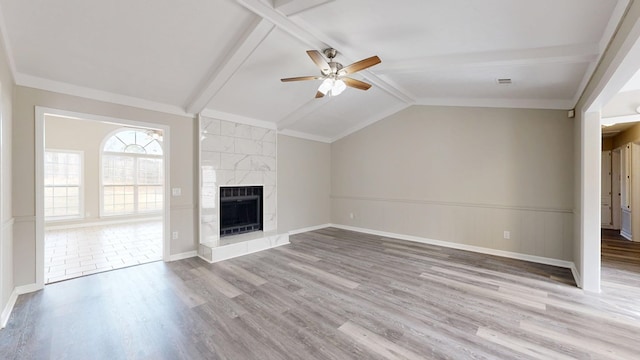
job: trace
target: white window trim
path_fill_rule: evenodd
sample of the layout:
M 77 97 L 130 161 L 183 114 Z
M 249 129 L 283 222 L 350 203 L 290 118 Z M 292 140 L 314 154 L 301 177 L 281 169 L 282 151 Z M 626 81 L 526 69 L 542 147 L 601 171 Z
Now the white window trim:
M 84 151 L 79 150 L 75 150 L 52 148 L 45 148 L 45 152 L 58 152 L 71 153 L 80 155 L 80 174 L 79 197 L 79 215 L 75 216 L 62 216 L 51 218 L 44 217 L 45 223 L 53 223 L 76 220 L 81 220 L 85 218 L 85 180 L 84 176 L 85 174 Z

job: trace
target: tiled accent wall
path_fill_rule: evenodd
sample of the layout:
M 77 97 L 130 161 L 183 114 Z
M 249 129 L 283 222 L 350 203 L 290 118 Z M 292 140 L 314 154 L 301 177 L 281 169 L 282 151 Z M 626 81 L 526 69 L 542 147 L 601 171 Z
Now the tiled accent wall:
M 276 134 L 275 130 L 204 117 L 200 117 L 200 159 L 201 193 L 200 242 L 215 247 L 219 242 L 219 196 L 218 191 L 220 186 L 251 185 L 263 185 L 263 203 L 264 231 L 275 231 L 277 226 L 276 161 Z

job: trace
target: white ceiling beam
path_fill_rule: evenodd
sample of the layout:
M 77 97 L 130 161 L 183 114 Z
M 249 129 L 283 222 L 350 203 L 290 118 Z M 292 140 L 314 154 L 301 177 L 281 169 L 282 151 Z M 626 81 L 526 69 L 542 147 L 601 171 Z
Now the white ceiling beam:
M 519 66 L 536 65 L 552 63 L 580 63 L 596 61 L 600 53 L 598 43 L 582 44 L 525 49 L 496 51 L 434 56 L 412 59 L 390 63 L 388 62 L 375 71 L 379 74 L 408 73 L 422 72 L 437 69 L 468 67 L 513 66 Z
M 264 40 L 275 27 L 272 23 L 264 19 L 261 19 L 250 26 L 227 56 L 208 79 L 191 98 L 186 108 L 187 113 L 200 113 L 227 82 L 238 70 L 242 65 Z
M 325 4 L 335 0 L 273 0 L 274 8 L 275 8 L 282 13 L 287 16 L 295 15 L 308 10 Z
M 311 114 L 316 111 L 329 102 L 334 98 L 330 96 L 328 96 L 321 98 L 314 98 L 306 102 L 288 115 L 277 122 L 278 130 L 283 130 L 293 125 L 305 117 Z
M 283 14 L 259 0 L 236 0 L 238 4 L 266 20 L 270 21 L 273 24 L 300 41 L 311 49 L 316 49 L 320 50 L 329 47 L 329 46 L 313 36 L 313 35 L 306 30 L 292 22 Z
M 283 14 L 279 11 L 269 6 L 260 0 L 235 0 L 241 5 L 258 15 L 270 21 L 278 27 L 300 41 L 311 49 L 321 50 L 330 47 L 336 48 L 342 56 L 351 62 L 361 59 L 350 59 L 345 51 L 348 47 L 338 45 L 342 44 L 338 40 L 330 38 L 324 34 L 314 32 L 301 21 L 294 21 Z M 414 99 L 408 94 L 396 85 L 382 79 L 377 76 L 367 69 L 358 73 L 373 84 L 393 96 L 406 103 L 413 103 Z

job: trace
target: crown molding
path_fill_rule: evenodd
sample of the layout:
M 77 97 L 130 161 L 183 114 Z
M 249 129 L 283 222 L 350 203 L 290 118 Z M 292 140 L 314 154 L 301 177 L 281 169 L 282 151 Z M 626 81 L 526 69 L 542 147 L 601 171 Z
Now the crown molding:
M 476 107 L 503 108 L 536 109 L 561 110 L 571 110 L 575 104 L 572 100 L 532 99 L 504 99 L 482 98 L 421 98 L 416 101 L 416 105 L 445 106 Z
M 34 88 L 47 91 L 90 99 L 105 102 L 127 106 L 165 113 L 169 114 L 194 118 L 194 114 L 186 112 L 181 107 L 148 100 L 94 89 L 70 84 L 28 75 L 18 73 L 16 79 L 16 85 L 21 86 Z
M 284 130 L 278 131 L 278 134 L 281 135 L 289 136 L 307 140 L 310 140 L 329 144 L 333 141 L 329 138 L 325 137 L 297 131 L 286 129 Z
M 211 109 L 205 109 L 199 114 L 203 117 L 206 117 L 221 120 L 227 121 L 269 129 L 273 130 L 277 130 L 276 124 L 271 122 L 248 117 L 225 112 Z

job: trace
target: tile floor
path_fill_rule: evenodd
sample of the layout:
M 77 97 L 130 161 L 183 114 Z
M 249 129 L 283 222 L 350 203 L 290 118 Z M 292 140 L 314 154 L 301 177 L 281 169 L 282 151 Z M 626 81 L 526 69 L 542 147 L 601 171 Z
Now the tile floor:
M 45 230 L 45 283 L 51 283 L 109 270 L 161 260 L 162 256 L 162 221 L 158 220 L 115 225 L 95 226 L 71 229 Z

